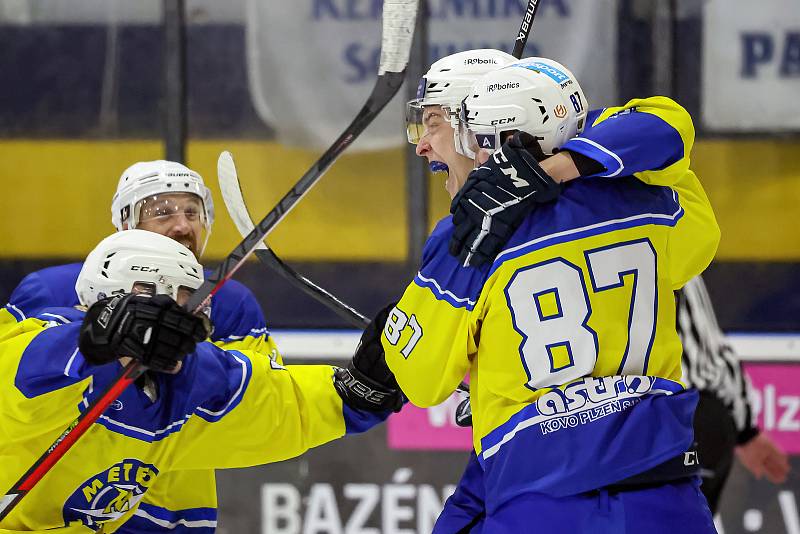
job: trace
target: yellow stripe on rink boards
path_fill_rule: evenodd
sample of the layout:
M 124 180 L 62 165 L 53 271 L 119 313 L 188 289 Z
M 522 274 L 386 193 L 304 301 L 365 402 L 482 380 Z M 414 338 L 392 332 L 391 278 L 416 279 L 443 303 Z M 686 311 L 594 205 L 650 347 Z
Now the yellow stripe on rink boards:
M 5 187 L 0 199 L 0 258 L 84 257 L 101 238 L 114 231 L 110 221 L 110 204 L 120 173 L 134 161 L 163 158 L 160 141 L 39 141 L 0 141 L 0 178 Z M 343 156 L 273 232 L 268 240 L 283 257 L 295 259 L 344 260 L 403 260 L 406 248 L 405 189 L 403 151 L 395 150 Z M 229 218 L 217 186 L 216 159 L 222 150 L 230 150 L 234 156 L 248 205 L 256 220 L 264 216 L 318 158 L 319 153 L 282 147 L 274 143 L 242 141 L 193 141 L 188 148 L 188 164 L 202 175 L 212 191 L 216 210 L 216 221 L 205 257 L 212 259 L 224 257 L 242 239 Z
M 694 147 L 691 164 L 707 191 L 722 231 L 722 236 L 717 258 L 723 260 L 800 261 L 800 140 L 708 140 L 697 142 Z
M 0 179 L 5 189 L 0 197 L 0 258 L 80 258 L 113 229 L 110 222 L 110 203 L 120 172 L 134 161 L 162 158 L 161 142 L 149 140 L 101 141 L 21 140 L 0 142 Z M 407 247 L 404 148 L 357 154 L 345 154 L 274 231 L 268 240 L 283 257 L 298 260 L 403 261 Z M 800 141 L 709 140 L 696 142 L 692 163 L 710 197 L 723 232 L 718 260 L 800 260 L 800 206 Z M 248 205 L 256 218 L 262 218 L 316 160 L 321 153 L 283 147 L 270 141 L 206 140 L 189 143 L 188 164 L 203 175 L 215 198 L 216 222 L 206 257 L 217 260 L 227 254 L 240 239 L 226 212 L 216 184 L 216 160 L 221 150 L 230 150 L 234 155 Z M 444 175 L 431 176 L 430 224 L 448 212 L 449 200 L 443 188 Z

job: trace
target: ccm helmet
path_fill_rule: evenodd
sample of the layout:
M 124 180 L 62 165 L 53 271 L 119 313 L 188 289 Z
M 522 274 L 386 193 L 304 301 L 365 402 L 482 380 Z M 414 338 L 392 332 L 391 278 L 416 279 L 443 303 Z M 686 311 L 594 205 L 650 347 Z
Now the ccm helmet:
M 423 123 L 424 107 L 434 105 L 441 106 L 455 129 L 461 103 L 476 79 L 490 71 L 497 69 L 516 61 L 515 57 L 499 50 L 489 49 L 476 49 L 450 55 L 436 61 L 420 81 L 417 92 L 417 98 L 408 102 L 406 108 L 406 128 L 409 142 L 416 145 L 426 130 Z
M 180 290 L 194 291 L 204 282 L 202 267 L 188 248 L 173 239 L 154 232 L 133 229 L 118 232 L 102 240 L 87 257 L 79 274 L 75 287 L 80 303 L 88 307 L 102 299 L 118 293 L 128 293 L 135 291 L 152 295 L 166 294 L 177 300 Z
M 214 219 L 214 207 L 210 190 L 206 187 L 201 176 L 196 172 L 177 162 L 157 160 L 135 163 L 123 172 L 111 204 L 112 224 L 119 230 L 123 230 L 126 224 L 128 229 L 135 229 L 139 223 L 143 204 L 152 197 L 169 193 L 190 193 L 198 196 L 202 202 L 201 221 L 205 230 L 205 239 L 198 253 L 203 251 L 210 235 Z
M 468 157 L 474 157 L 478 149 L 496 150 L 501 146 L 503 132 L 518 130 L 524 131 L 536 137 L 543 152 L 549 155 L 571 138 L 583 131 L 587 113 L 587 101 L 574 75 L 565 67 L 554 60 L 538 57 L 530 57 L 486 74 L 474 84 L 469 94 L 463 101 L 458 128 L 457 151 Z

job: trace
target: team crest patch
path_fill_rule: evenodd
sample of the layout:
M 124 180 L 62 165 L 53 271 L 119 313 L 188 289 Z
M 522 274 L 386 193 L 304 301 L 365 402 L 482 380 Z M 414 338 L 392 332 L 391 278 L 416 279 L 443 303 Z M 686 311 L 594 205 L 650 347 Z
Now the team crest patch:
M 66 525 L 78 521 L 91 528 L 95 528 L 101 523 L 118 519 L 139 503 L 148 488 L 156 479 L 159 471 L 152 465 L 146 464 L 136 459 L 126 459 L 87 479 L 67 500 L 63 509 L 63 514 Z

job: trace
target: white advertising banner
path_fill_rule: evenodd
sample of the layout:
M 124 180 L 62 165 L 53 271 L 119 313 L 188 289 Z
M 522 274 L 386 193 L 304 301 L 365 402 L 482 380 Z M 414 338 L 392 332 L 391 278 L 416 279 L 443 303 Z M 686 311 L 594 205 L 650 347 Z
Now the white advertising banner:
M 246 16 L 249 78 L 252 98 L 260 116 L 275 129 L 281 143 L 324 149 L 343 131 L 364 103 L 375 81 L 380 47 L 382 0 L 296 0 L 291 2 L 247 0 Z M 616 97 L 616 0 L 542 0 L 525 55 L 543 55 L 560 61 L 574 71 L 593 108 L 613 104 Z M 456 52 L 476 48 L 499 48 L 510 52 L 527 5 L 526 0 L 428 0 L 430 61 Z M 402 111 L 407 92 L 402 91 L 355 144 L 362 149 L 376 149 L 402 145 L 405 140 Z M 418 80 L 407 80 L 416 86 Z
M 704 124 L 712 130 L 753 131 L 800 131 L 800 3 L 796 0 L 771 0 L 767 2 L 753 2 L 749 0 L 708 0 L 704 6 L 702 104 Z

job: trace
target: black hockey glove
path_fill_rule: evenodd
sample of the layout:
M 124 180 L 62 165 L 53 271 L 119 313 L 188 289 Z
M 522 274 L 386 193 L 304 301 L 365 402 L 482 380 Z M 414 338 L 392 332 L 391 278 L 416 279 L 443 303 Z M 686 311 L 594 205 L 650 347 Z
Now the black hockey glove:
M 210 330 L 210 321 L 205 317 L 198 317 L 183 308 L 167 295 L 157 295 L 152 297 L 129 294 L 124 294 L 101 300 L 92 305 L 87 312 L 80 331 L 79 340 L 80 351 L 90 364 L 101 365 L 125 356 L 140 360 L 146 366 L 156 371 L 168 372 L 174 370 L 185 355 L 194 350 L 197 343 L 206 339 Z
M 562 188 L 540 166 L 537 161 L 545 157 L 535 138 L 525 132 L 516 132 L 486 163 L 471 172 L 465 184 L 453 199 L 450 210 L 453 215 L 454 232 L 450 241 L 449 250 L 451 254 L 460 258 L 465 266 L 477 266 L 492 262 L 527 215 L 534 210 L 537 204 L 548 202 L 557 198 Z
M 337 391 L 347 405 L 355 409 L 376 412 L 391 410 L 397 413 L 402 408 L 405 398 L 385 360 L 385 355 L 381 342 L 381 335 L 388 316 L 396 304 L 393 303 L 380 311 L 363 332 L 358 346 L 352 359 L 345 368 L 335 368 L 334 377 L 334 384 Z
M 457 406 L 455 414 L 455 421 L 458 426 L 463 427 L 472 427 L 472 416 L 470 395 L 467 395 L 465 399 Z

